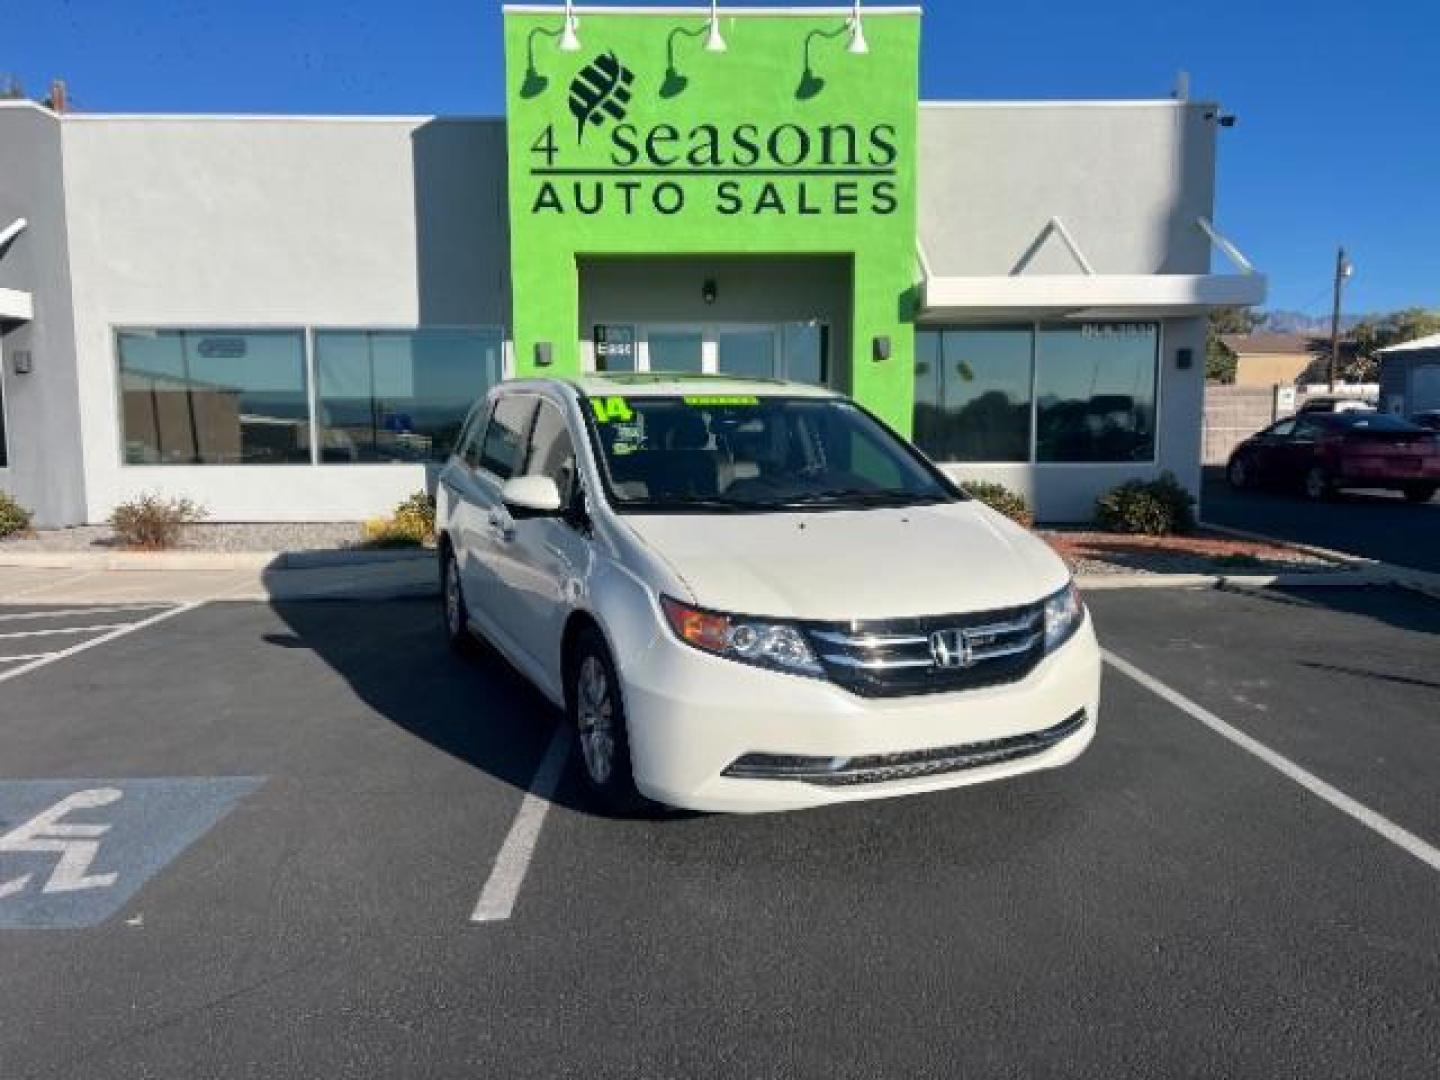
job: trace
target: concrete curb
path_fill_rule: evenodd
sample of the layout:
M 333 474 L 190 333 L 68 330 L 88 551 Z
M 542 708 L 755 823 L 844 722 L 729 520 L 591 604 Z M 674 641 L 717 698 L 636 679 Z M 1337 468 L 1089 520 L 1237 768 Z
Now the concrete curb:
M 435 559 L 432 549 L 387 549 L 239 552 L 179 551 L 145 552 L 126 551 L 92 552 L 0 551 L 0 567 L 37 568 L 91 571 L 179 571 L 288 570 L 385 564 Z
M 1201 521 L 1203 526 L 1238 538 L 1256 540 L 1290 548 L 1353 567 L 1355 571 L 1364 576 L 1363 584 L 1383 584 L 1407 589 L 1434 599 L 1440 599 L 1440 573 L 1431 572 L 1384 562 L 1332 549 L 1289 541 L 1264 534 Z
M 1152 589 L 1175 588 L 1243 588 L 1253 589 L 1275 587 L 1288 588 L 1354 586 L 1392 583 L 1387 577 L 1358 568 L 1353 570 L 1279 573 L 1252 575 L 1202 574 L 1149 574 L 1143 573 L 1085 574 L 1077 575 L 1075 581 L 1080 590 Z
M 1345 565 L 1360 567 L 1364 566 L 1381 565 L 1374 560 L 1340 551 L 1304 543 L 1286 540 L 1265 534 L 1217 524 L 1199 519 L 1197 526 L 1239 539 L 1266 543 Z

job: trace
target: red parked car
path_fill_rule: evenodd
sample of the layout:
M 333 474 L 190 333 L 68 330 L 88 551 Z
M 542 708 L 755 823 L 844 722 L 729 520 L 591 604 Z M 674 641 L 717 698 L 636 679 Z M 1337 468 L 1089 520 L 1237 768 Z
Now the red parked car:
M 1227 480 L 1236 488 L 1267 486 L 1299 486 L 1311 499 L 1322 500 L 1341 488 L 1383 488 L 1401 491 L 1409 502 L 1428 502 L 1440 488 L 1440 435 L 1392 414 L 1372 412 L 1305 413 L 1282 420 L 1242 442 L 1232 453 L 1227 466 Z

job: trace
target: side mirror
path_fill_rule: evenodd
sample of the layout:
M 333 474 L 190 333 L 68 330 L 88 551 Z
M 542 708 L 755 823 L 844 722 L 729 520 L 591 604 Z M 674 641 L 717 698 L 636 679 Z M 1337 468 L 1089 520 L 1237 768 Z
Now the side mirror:
M 551 477 L 534 475 L 511 478 L 501 488 L 501 498 L 513 516 L 518 519 L 559 515 L 563 505 L 558 487 Z

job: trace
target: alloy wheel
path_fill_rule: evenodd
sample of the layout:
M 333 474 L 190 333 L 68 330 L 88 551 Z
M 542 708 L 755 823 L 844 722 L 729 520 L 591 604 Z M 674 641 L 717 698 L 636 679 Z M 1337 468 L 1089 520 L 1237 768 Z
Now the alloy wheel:
M 614 766 L 615 744 L 614 709 L 609 680 L 604 665 L 596 655 L 585 655 L 578 672 L 576 692 L 577 716 L 582 754 L 589 777 L 596 785 L 605 785 L 609 780 Z
M 455 558 L 451 556 L 446 558 L 444 578 L 444 602 L 446 626 L 451 638 L 458 638 L 464 629 L 461 625 L 463 602 Z

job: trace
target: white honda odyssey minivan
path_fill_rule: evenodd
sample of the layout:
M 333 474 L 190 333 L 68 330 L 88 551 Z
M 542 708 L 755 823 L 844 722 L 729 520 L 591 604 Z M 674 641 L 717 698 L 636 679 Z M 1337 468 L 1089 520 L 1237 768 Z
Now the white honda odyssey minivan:
M 566 712 L 587 784 L 603 807 L 625 813 L 653 802 L 706 811 L 770 811 L 935 790 L 1064 765 L 1088 746 L 1097 722 L 1101 654 L 1065 564 L 1042 541 L 958 489 L 922 455 L 858 405 L 835 393 L 805 385 L 710 376 L 614 374 L 502 383 L 471 411 L 438 487 L 437 521 L 446 631 L 457 648 L 480 634 Z

